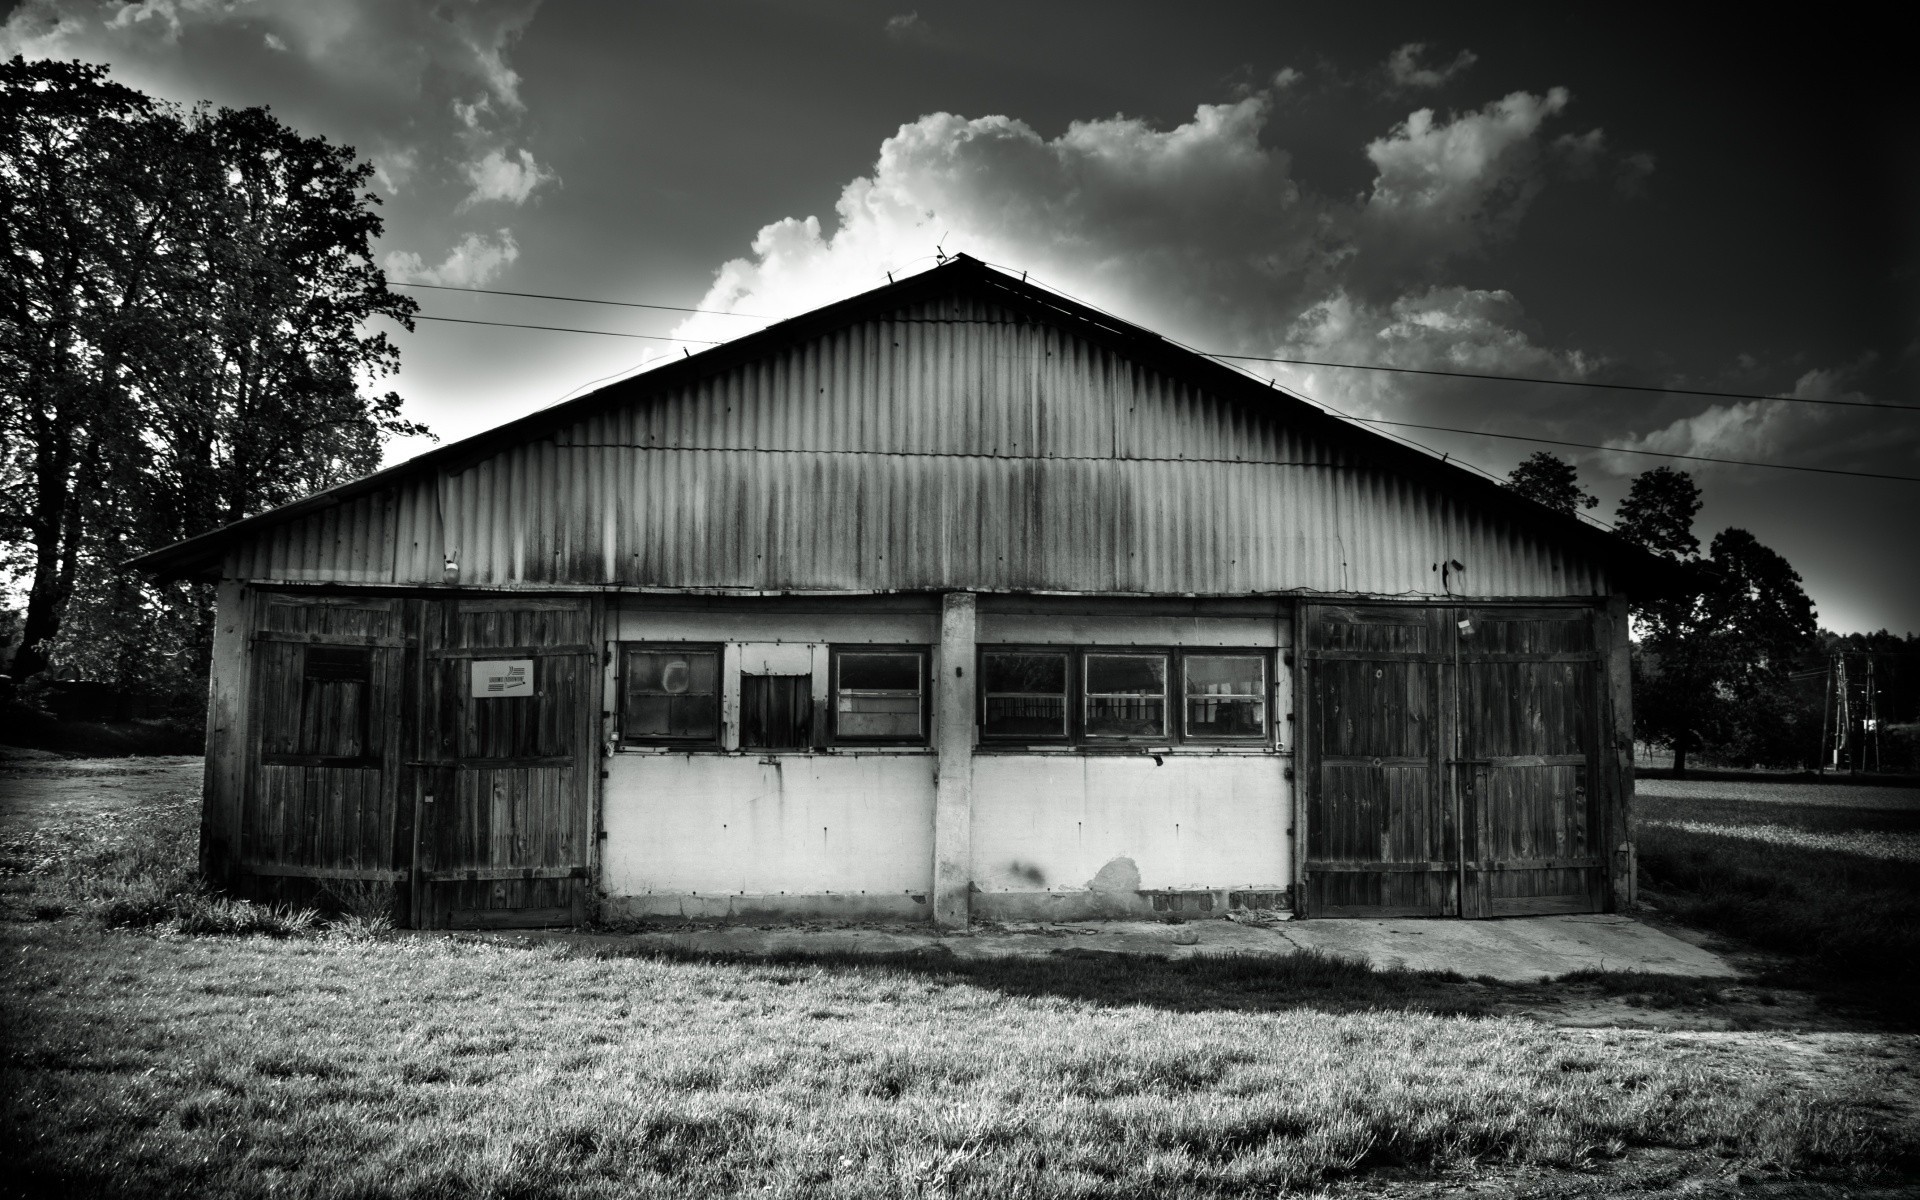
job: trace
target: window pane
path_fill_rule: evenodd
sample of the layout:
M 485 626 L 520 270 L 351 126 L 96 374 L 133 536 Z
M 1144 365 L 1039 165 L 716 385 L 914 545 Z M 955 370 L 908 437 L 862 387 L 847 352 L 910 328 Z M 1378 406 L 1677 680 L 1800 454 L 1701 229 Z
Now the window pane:
M 1265 735 L 1265 709 L 1263 701 L 1247 699 L 1221 699 L 1189 697 L 1187 701 L 1187 733 L 1197 737 L 1259 737 Z
M 1257 697 L 1263 695 L 1265 682 L 1264 659 L 1257 656 L 1189 656 L 1184 659 L 1186 691 L 1189 696 L 1204 695 L 1243 695 Z
M 1166 732 L 1166 655 L 1089 654 L 1086 658 L 1086 684 L 1085 715 L 1086 733 L 1095 736 L 1164 736 Z
M 1086 690 L 1090 694 L 1164 695 L 1167 663 L 1164 655 L 1089 654 L 1086 659 Z
M 918 693 L 883 693 L 875 692 L 852 694 L 843 692 L 839 698 L 837 730 L 841 736 L 857 738 L 872 737 L 917 738 L 920 734 L 921 701 Z
M 712 741 L 718 737 L 718 652 L 710 650 L 674 650 L 628 650 L 626 660 L 623 736 L 629 738 L 698 741 Z
M 718 673 L 718 654 L 713 651 L 677 651 L 629 651 L 627 663 L 628 690 L 630 695 L 710 695 L 715 693 Z
M 1061 654 L 990 653 L 983 655 L 984 736 L 1063 737 L 1067 732 L 1067 655 Z
M 988 693 L 1041 693 L 1064 694 L 1066 690 L 1067 656 L 1063 654 L 989 653 L 983 656 L 984 690 Z
M 1118 736 L 1159 736 L 1165 732 L 1164 700 L 1160 698 L 1108 697 L 1089 696 L 1087 700 L 1086 732 L 1091 735 Z
M 845 690 L 904 690 L 917 692 L 920 688 L 920 655 L 916 653 L 848 653 L 839 657 L 839 687 Z

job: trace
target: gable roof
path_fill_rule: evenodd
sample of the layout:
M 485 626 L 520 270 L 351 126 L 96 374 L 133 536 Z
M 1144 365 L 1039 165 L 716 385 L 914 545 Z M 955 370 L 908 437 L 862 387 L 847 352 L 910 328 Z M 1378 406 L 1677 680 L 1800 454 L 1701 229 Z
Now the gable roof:
M 1667 564 L 1615 535 L 1533 501 L 1492 480 L 1362 426 L 1346 422 L 1305 401 L 1139 327 L 1006 274 L 962 253 L 926 272 L 811 311 L 702 352 L 654 368 L 351 481 L 130 560 L 123 568 L 176 578 L 215 568 L 228 548 L 268 529 L 436 472 L 456 472 L 500 451 L 548 436 L 583 419 L 715 376 L 865 320 L 917 303 L 957 295 L 985 300 L 1036 324 L 1054 326 L 1084 340 L 1349 451 L 1399 475 L 1440 488 L 1607 567 L 1636 591 L 1660 586 L 1669 572 Z

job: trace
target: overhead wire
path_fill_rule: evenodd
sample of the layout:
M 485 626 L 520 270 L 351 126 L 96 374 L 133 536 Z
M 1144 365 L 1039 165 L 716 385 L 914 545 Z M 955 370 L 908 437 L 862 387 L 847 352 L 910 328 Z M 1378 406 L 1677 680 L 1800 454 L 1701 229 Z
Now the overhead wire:
M 1371 426 L 1415 429 L 1592 450 L 1719 464 L 1906 482 L 1920 482 L 1920 476 L 1913 476 L 1622 447 L 1491 431 L 1352 416 L 1277 380 L 1240 367 L 1244 373 L 1340 419 Z M 1201 350 L 1168 338 L 1169 342 L 1198 355 L 1234 363 L 1265 362 L 1422 375 L 1736 399 L 1818 404 L 1920 412 L 1919 406 L 1623 384 L 1586 382 L 1553 379 L 1230 354 Z M 718 346 L 724 342 L 684 337 L 417 314 L 415 320 L 571 333 Z M 395 285 L 549 300 L 718 315 L 752 316 L 715 310 L 546 294 L 426 284 Z M 1388 430 L 1380 430 L 1396 440 L 1500 482 L 1502 477 L 1465 459 Z M 1022 279 L 1108 316 L 1098 307 L 1022 272 Z M 1011 272 L 1002 264 L 986 264 Z
M 394 282 L 390 286 L 535 299 L 636 308 L 653 310 L 739 317 L 760 320 L 772 319 L 753 314 L 682 306 L 581 297 L 556 294 L 533 293 L 476 287 L 409 282 Z
M 725 344 L 718 341 L 673 336 L 555 326 L 440 316 L 415 313 L 411 315 L 411 319 L 450 323 L 573 333 L 672 342 L 685 342 L 714 346 Z
M 1709 390 L 1670 386 L 1630 384 L 1483 373 L 1234 354 L 1208 351 L 1195 351 L 1211 358 L 1310 366 L 1516 383 L 1746 400 L 1852 407 L 1920 412 L 1920 406 L 1877 402 Z

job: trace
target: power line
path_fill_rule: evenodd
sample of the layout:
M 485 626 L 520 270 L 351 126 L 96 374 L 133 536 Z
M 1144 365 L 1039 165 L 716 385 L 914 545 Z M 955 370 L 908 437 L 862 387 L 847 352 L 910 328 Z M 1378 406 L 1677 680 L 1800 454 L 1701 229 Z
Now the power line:
M 411 319 L 451 323 L 597 335 L 671 342 L 688 342 L 716 346 L 724 343 L 703 339 L 684 338 L 667 335 L 656 335 L 531 324 L 436 316 L 415 313 L 411 315 Z
M 1780 469 L 1845 476 L 1920 483 L 1920 476 L 1897 475 L 1753 460 L 1744 460 L 1637 449 L 1459 428 L 1358 417 L 1345 417 L 1349 420 L 1363 423 L 1429 430 L 1577 448 L 1723 464 Z
M 1290 388 L 1284 388 L 1287 393 L 1323 409 L 1338 418 L 1365 424 L 1418 429 L 1568 447 L 1683 460 L 1906 482 L 1920 482 L 1920 476 L 1908 476 L 1752 460 L 1744 460 L 1627 448 L 1470 429 L 1350 416 Z M 412 319 L 429 321 L 673 342 L 685 342 L 714 346 L 725 343 L 710 340 L 568 327 L 413 314 Z M 1256 361 L 1289 362 L 1296 360 L 1265 359 L 1248 356 L 1220 355 L 1202 351 L 1193 351 L 1210 357 Z M 1365 369 L 1408 371 L 1413 369 L 1361 367 L 1357 364 L 1320 364 L 1325 365 L 1349 365 Z M 1801 398 L 1756 396 L 1742 398 L 1794 401 Z M 1504 381 L 1523 381 L 1519 377 L 1483 376 L 1489 379 Z M 1465 464 L 1494 480 L 1498 477 L 1473 464 Z M 1859 404 L 1863 407 L 1905 408 L 1909 406 Z M 1430 453 L 1440 453 L 1427 446 L 1401 438 Z M 1737 396 L 1733 393 L 1696 393 L 1708 395 Z M 1803 401 L 1813 403 L 1853 403 L 1857 402 Z M 1571 385 L 1622 387 L 1628 385 Z M 621 303 L 581 300 L 585 303 Z M 1450 374 L 1443 372 L 1415 372 L 1426 374 Z M 1560 383 L 1565 381 L 1542 380 L 1538 382 Z M 1278 388 L 1278 380 L 1267 379 Z M 557 299 L 578 299 L 567 297 L 553 297 Z M 534 294 L 504 293 L 530 296 Z
M 1920 406 L 1863 401 L 1760 394 L 1666 386 L 1584 381 L 1497 374 L 1212 352 L 1186 347 L 1204 356 L 1220 359 L 1490 381 L 1741 400 L 1764 401 L 1920 412 Z M 732 316 L 758 320 L 772 319 L 752 314 L 681 306 L 460 286 L 402 282 L 390 286 L 417 288 L 677 312 Z
M 635 308 L 654 310 L 744 317 L 759 320 L 771 319 L 752 314 L 670 305 L 589 298 L 554 294 L 531 293 L 474 287 L 405 282 L 393 282 L 390 286 L 483 294 Z
M 1270 385 L 1301 401 L 1311 404 L 1339 418 L 1359 423 L 1422 429 L 1562 446 L 1677 459 L 1899 481 L 1920 482 L 1920 477 L 1904 476 L 1748 460 L 1741 460 L 1614 447 L 1468 429 L 1354 417 L 1282 384 L 1272 377 L 1257 375 L 1241 366 L 1239 370 L 1253 378 L 1264 379 Z M 1031 279 L 1023 270 L 1020 278 L 1116 320 L 1125 320 L 1038 279 Z M 1219 358 L 1240 358 L 1247 361 L 1288 361 L 1276 359 L 1259 359 L 1242 356 L 1211 355 L 1169 338 L 1168 342 L 1193 352 Z M 1440 453 L 1429 447 L 1397 434 L 1389 434 L 1401 441 L 1432 453 Z M 1464 460 L 1455 460 L 1498 482 L 1504 482 L 1490 472 Z M 1751 396 L 1742 398 L 1791 400 L 1796 398 Z M 987 263 L 1002 270 L 1013 270 L 999 264 Z M 1507 380 L 1515 377 L 1489 376 L 1494 379 Z M 1872 405 L 1868 407 L 1909 407 Z M 1398 368 L 1381 368 L 1389 370 L 1411 370 Z
M 1558 386 L 1710 397 L 1910 411 L 1920 411 L 1920 406 L 1858 401 L 1770 395 L 1647 385 L 1596 382 L 1399 367 L 1392 366 L 1244 355 L 1198 351 L 1213 358 L 1445 377 Z

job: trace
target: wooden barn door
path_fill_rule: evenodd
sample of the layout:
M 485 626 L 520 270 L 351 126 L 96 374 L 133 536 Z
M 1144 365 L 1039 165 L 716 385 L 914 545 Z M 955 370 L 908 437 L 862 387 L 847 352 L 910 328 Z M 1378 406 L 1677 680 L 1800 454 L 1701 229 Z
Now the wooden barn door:
M 1459 670 L 1460 787 L 1466 833 L 1464 916 L 1487 916 L 1600 911 L 1605 907 L 1607 826 L 1599 781 L 1602 677 L 1594 614 L 1584 609 L 1462 609 L 1455 611 Z
M 341 893 L 361 884 L 383 885 L 403 880 L 410 850 L 397 804 L 402 766 L 406 642 L 402 601 L 374 598 L 324 598 L 266 594 L 253 644 L 253 743 L 240 831 L 240 870 L 252 878 L 243 887 L 255 895 L 307 903 L 325 889 Z
M 425 601 L 421 640 L 420 753 L 416 773 L 417 826 L 413 923 L 423 928 L 502 928 L 579 923 L 587 918 L 593 845 L 592 801 L 599 762 L 600 679 L 596 609 L 587 599 Z
M 1599 782 L 1605 695 L 1595 612 L 1586 609 L 1410 606 L 1307 606 L 1301 628 L 1306 704 L 1299 746 L 1304 830 L 1300 896 L 1303 916 L 1458 915 L 1472 917 L 1604 910 L 1609 825 Z
M 1299 742 L 1306 824 L 1301 896 L 1302 913 L 1313 916 L 1443 915 L 1457 910 L 1457 868 L 1453 814 L 1441 772 L 1448 735 L 1442 679 L 1447 647 L 1444 611 L 1429 608 L 1312 606 L 1305 610 L 1301 642 L 1307 677 L 1306 723 Z

